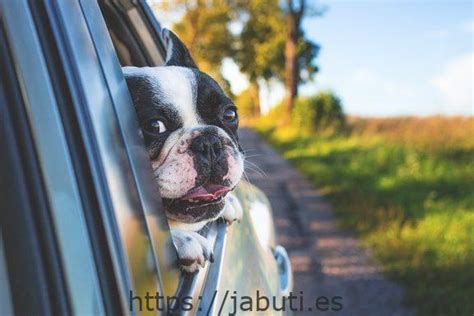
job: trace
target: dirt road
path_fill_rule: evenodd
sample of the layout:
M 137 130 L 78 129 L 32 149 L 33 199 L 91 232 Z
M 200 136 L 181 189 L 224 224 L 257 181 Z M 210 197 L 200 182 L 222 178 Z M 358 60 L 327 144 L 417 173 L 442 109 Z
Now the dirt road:
M 329 310 L 317 312 L 318 308 L 303 313 L 309 315 L 333 315 L 412 315 L 413 311 L 402 305 L 403 289 L 392 281 L 386 279 L 381 273 L 381 268 L 375 263 L 369 252 L 360 248 L 354 235 L 339 228 L 330 206 L 309 182 L 278 154 L 267 145 L 251 130 L 243 129 L 240 134 L 242 144 L 248 156 L 247 173 L 250 181 L 262 189 L 268 196 L 272 204 L 279 243 L 287 249 L 291 259 L 295 280 L 294 293 L 298 294 L 303 293 L 304 305 L 308 306 L 319 297 L 324 296 L 328 298 L 329 304 L 319 304 L 320 308 Z M 334 297 L 342 306 L 342 310 L 338 304 L 332 304 Z M 335 313 L 331 308 L 341 309 Z

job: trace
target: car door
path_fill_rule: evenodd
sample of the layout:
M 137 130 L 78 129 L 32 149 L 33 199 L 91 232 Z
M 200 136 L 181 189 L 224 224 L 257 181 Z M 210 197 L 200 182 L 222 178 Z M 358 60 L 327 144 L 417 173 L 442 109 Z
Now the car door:
M 223 223 L 218 223 L 210 228 L 208 237 L 215 241 L 216 261 L 194 276 L 183 276 L 183 282 L 178 293 L 181 296 L 190 296 L 194 298 L 193 305 L 200 307 L 192 310 L 198 314 L 231 313 L 235 308 L 234 304 L 245 295 L 255 297 L 256 293 L 279 300 L 291 290 L 291 269 L 286 251 L 282 247 L 275 245 L 272 215 L 269 202 L 260 190 L 243 181 L 235 191 L 243 206 L 244 216 L 241 224 L 234 225 L 228 229 Z M 118 56 L 123 66 L 158 66 L 163 64 L 165 53 L 164 45 L 161 36 L 161 27 L 146 1 L 112 0 L 100 0 L 100 5 Z
M 0 4 L 1 98 L 1 154 L 0 201 L 2 269 L 8 277 L 2 278 L 1 289 L 11 293 L 6 300 L 16 314 L 135 314 L 163 312 L 178 314 L 194 313 L 205 314 L 229 311 L 234 307 L 229 296 L 253 295 L 258 288 L 264 296 L 281 296 L 280 270 L 274 259 L 271 220 L 266 200 L 256 189 L 244 184 L 236 192 L 244 205 L 244 222 L 229 229 L 222 222 L 214 224 L 204 233 L 215 247 L 216 263 L 208 265 L 197 274 L 181 274 L 176 265 L 177 257 L 161 207 L 161 201 L 152 176 L 151 167 L 118 60 L 138 65 L 157 65 L 162 62 L 164 49 L 159 34 L 159 25 L 144 1 L 100 1 L 101 10 L 95 1 L 15 1 L 1 0 Z M 267 227 L 266 234 L 259 238 L 251 218 L 261 213 L 268 218 L 258 228 Z M 150 305 L 148 298 L 158 293 L 165 298 L 172 298 L 170 304 Z M 114 33 L 103 21 L 114 18 L 120 28 Z M 191 297 L 191 308 L 183 308 L 182 298 Z M 122 49 L 113 46 L 110 36 L 122 41 Z M 104 4 L 110 4 L 116 12 L 104 12 Z

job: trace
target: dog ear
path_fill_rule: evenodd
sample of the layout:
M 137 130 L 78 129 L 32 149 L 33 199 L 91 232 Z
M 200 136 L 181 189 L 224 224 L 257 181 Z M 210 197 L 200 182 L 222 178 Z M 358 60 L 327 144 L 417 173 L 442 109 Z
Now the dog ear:
M 166 48 L 166 66 L 179 66 L 198 69 L 198 68 L 191 56 L 190 53 L 184 44 L 178 37 L 175 33 L 168 29 L 164 28 L 162 31 L 162 37 L 164 41 Z

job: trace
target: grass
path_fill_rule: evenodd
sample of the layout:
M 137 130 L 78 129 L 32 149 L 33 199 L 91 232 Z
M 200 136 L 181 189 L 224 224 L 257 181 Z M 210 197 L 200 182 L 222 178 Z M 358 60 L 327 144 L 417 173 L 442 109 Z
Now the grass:
M 474 315 L 474 119 L 460 118 L 430 117 L 424 118 L 370 119 L 353 118 L 348 122 L 352 132 L 342 136 L 323 136 L 302 134 L 291 128 L 276 128 L 263 120 L 259 127 L 259 132 L 296 167 L 310 178 L 329 198 L 342 224 L 358 233 L 364 245 L 371 248 L 384 267 L 387 275 L 405 285 L 407 304 L 415 307 L 420 315 Z

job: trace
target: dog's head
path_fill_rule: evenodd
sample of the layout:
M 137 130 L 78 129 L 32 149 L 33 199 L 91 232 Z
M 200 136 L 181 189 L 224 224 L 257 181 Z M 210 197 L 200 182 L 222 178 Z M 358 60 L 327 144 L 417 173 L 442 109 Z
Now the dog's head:
M 233 189 L 242 176 L 243 170 L 243 158 L 239 149 L 237 131 L 239 119 L 235 105 L 225 94 L 218 84 L 208 75 L 198 70 L 188 50 L 175 34 L 165 29 L 162 35 L 167 47 L 166 65 L 161 67 L 124 67 L 123 71 L 135 106 L 151 160 L 154 173 L 164 204 L 167 217 L 172 220 L 185 223 L 195 223 L 212 220 L 219 216 L 225 205 L 224 195 Z

